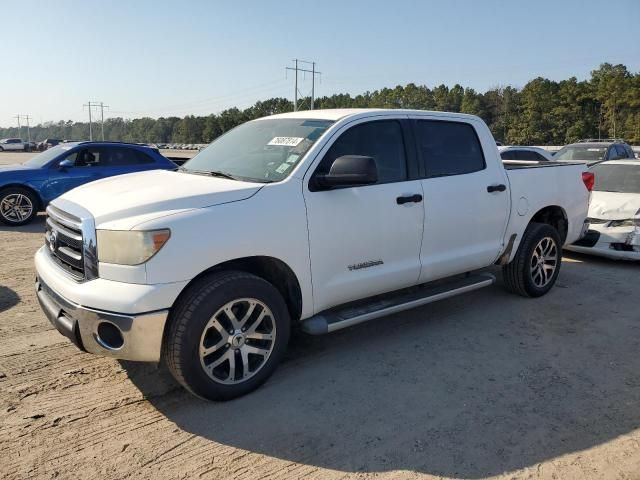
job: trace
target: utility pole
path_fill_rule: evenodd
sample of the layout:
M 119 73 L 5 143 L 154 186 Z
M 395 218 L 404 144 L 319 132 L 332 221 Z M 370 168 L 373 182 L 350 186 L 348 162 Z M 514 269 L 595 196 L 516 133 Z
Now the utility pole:
M 21 128 L 20 121 L 21 115 L 17 115 L 13 117 L 16 118 L 18 123 L 18 137 L 21 137 Z
M 104 130 L 104 116 L 103 111 L 104 113 L 104 108 L 108 108 L 108 105 L 104 105 L 103 102 L 100 102 L 101 116 L 101 125 L 102 141 L 105 141 Z
M 88 107 L 89 115 L 89 140 L 92 141 L 92 110 L 91 112 L 92 107 L 92 103 L 90 100 L 88 103 L 83 105 L 83 107 Z
M 90 141 L 93 141 L 92 132 L 92 107 L 100 107 L 101 113 L 101 120 L 102 140 L 105 141 L 104 134 L 104 108 L 110 107 L 102 102 L 96 102 L 88 101 L 88 103 L 83 105 L 83 107 L 88 107 L 89 115 L 89 131 Z
M 286 67 L 286 70 L 290 70 L 295 71 L 294 96 L 294 111 L 298 111 L 298 96 L 300 93 L 298 86 L 298 72 L 310 73 L 312 76 L 312 82 L 311 99 L 310 108 L 313 109 L 314 107 L 315 93 L 315 75 L 321 75 L 321 72 L 315 71 L 315 62 L 310 61 L 300 60 L 296 58 L 293 60 L 295 67 Z M 305 69 L 299 67 L 299 63 L 304 63 L 312 66 L 312 70 Z
M 32 118 L 28 115 L 20 115 L 18 116 L 19 118 L 21 117 L 25 119 L 26 119 L 26 123 L 28 135 L 28 140 L 29 144 L 31 142 L 30 133 L 30 127 L 29 120 Z

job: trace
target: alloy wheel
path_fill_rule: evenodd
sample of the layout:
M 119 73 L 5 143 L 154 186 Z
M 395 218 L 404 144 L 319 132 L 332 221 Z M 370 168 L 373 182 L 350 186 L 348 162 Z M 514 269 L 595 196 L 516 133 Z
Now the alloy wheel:
M 9 222 L 16 223 L 22 222 L 29 218 L 32 215 L 34 207 L 30 198 L 26 195 L 19 193 L 13 193 L 5 196 L 0 202 L 0 213 L 5 220 Z
M 227 303 L 212 316 L 205 327 L 201 336 L 199 348 L 199 354 L 201 365 L 208 376 L 216 382 L 224 384 L 237 384 L 245 381 L 257 374 L 265 364 L 274 349 L 276 336 L 276 324 L 271 311 L 263 302 L 253 298 L 240 298 Z
M 559 255 L 559 251 L 555 242 L 551 237 L 543 237 L 538 243 L 534 249 L 530 264 L 531 279 L 536 286 L 541 288 L 547 285 L 553 277 L 558 266 Z

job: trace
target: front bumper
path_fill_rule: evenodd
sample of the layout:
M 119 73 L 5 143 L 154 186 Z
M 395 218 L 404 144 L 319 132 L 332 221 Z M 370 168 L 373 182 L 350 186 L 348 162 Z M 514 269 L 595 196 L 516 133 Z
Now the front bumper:
M 168 310 L 132 315 L 125 315 L 88 308 L 76 304 L 55 293 L 42 279 L 36 278 L 36 294 L 41 307 L 48 319 L 59 332 L 67 337 L 80 349 L 90 353 L 122 359 L 138 361 L 158 362 L 160 358 L 163 332 L 168 314 Z
M 609 227 L 605 225 L 592 225 L 590 229 L 585 237 L 579 241 L 573 244 L 563 247 L 567 250 L 582 253 L 596 255 L 612 259 L 621 260 L 640 260 L 640 231 L 632 227 Z

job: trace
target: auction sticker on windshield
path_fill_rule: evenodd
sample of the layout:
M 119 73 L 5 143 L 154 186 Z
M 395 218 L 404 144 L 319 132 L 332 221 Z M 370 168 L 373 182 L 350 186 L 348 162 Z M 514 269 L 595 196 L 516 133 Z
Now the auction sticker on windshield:
M 301 137 L 275 137 L 266 145 L 273 146 L 284 146 L 295 147 L 305 139 Z

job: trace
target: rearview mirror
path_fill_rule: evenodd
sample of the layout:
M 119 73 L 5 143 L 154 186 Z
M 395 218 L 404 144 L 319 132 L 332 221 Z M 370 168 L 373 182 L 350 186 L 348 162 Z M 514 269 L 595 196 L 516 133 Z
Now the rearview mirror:
M 62 170 L 72 167 L 73 167 L 73 163 L 71 160 L 65 159 L 66 160 L 62 160 L 59 164 L 59 168 Z
M 336 187 L 359 186 L 374 184 L 378 181 L 378 175 L 375 161 L 372 157 L 356 155 L 347 155 L 336 158 L 333 162 L 327 175 L 318 175 L 315 179 L 316 186 L 320 189 L 330 189 Z

